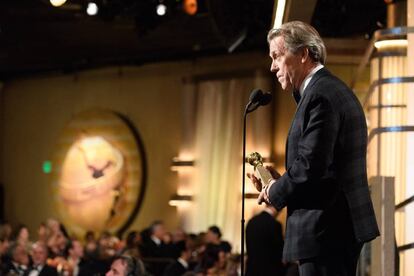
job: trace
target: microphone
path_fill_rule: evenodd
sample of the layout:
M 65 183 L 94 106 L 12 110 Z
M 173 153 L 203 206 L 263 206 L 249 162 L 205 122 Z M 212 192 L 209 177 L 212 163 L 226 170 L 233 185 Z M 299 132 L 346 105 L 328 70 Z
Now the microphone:
M 251 92 L 251 93 L 249 97 L 249 103 L 247 104 L 258 102 L 262 96 L 263 94 L 262 90 L 257 88 L 255 89 Z
M 272 94 L 268 92 L 265 92 L 265 93 L 260 89 L 257 88 L 253 90 L 250 95 L 248 105 L 247 103 L 246 112 L 248 113 L 252 112 L 258 108 L 259 106 L 263 106 L 268 104 L 271 102 L 272 98 Z
M 259 106 L 263 106 L 269 104 L 272 99 L 272 94 L 265 92 L 265 93 L 260 89 L 257 88 L 252 91 L 250 95 L 248 104 L 246 105 L 243 117 L 243 132 L 242 147 L 243 151 L 242 158 L 242 199 L 241 222 L 241 275 L 244 275 L 244 245 L 245 223 L 244 215 L 245 211 L 245 173 L 246 151 L 246 127 L 247 117 L 248 113 L 252 112 L 258 108 Z

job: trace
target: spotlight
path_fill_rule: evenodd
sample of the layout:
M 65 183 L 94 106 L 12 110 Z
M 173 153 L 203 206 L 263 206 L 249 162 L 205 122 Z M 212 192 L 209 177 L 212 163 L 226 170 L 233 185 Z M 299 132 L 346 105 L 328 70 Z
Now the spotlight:
M 98 5 L 94 2 L 89 2 L 87 5 L 86 11 L 89 16 L 93 16 L 97 15 L 99 9 Z
M 162 16 L 164 16 L 166 13 L 167 9 L 166 5 L 161 2 L 157 5 L 156 10 L 157 15 Z
M 67 0 L 50 0 L 51 5 L 55 6 L 53 7 L 58 7 L 63 5 L 66 1 Z
M 198 9 L 197 0 L 184 0 L 183 3 L 183 8 L 184 12 L 190 15 L 195 15 L 197 13 Z

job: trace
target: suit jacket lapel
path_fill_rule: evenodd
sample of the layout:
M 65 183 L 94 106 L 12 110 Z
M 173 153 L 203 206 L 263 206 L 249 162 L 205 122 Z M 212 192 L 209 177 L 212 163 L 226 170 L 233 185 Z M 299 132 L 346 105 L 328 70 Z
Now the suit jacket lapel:
M 305 89 L 303 95 L 305 95 L 301 98 L 304 98 L 307 92 L 309 95 L 309 92 L 307 91 L 311 90 L 311 89 L 317 81 L 318 80 L 322 77 L 330 74 L 330 72 L 324 67 L 322 68 L 316 72 Z
M 287 167 L 288 149 L 289 137 L 292 129 L 293 123 L 296 117 L 298 111 L 304 100 L 304 98 L 311 92 L 309 92 L 316 82 L 323 76 L 330 74 L 330 72 L 324 67 L 323 67 L 314 74 L 309 83 L 305 89 L 302 96 L 300 98 L 299 102 L 297 103 L 297 107 L 290 127 L 286 141 L 285 150 L 285 167 L 287 171 Z

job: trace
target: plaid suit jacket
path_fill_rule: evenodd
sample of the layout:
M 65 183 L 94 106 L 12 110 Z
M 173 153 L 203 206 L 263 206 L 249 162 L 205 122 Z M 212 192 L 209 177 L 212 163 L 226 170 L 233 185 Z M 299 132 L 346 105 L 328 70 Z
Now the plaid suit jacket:
M 351 90 L 341 81 L 323 67 L 313 76 L 298 104 L 297 109 L 288 136 L 286 146 L 286 171 L 269 190 L 269 198 L 272 204 L 279 210 L 287 206 L 286 236 L 283 256 L 284 260 L 289 261 L 304 259 L 317 256 L 325 253 L 329 254 L 329 250 L 338 250 L 355 242 L 365 242 L 373 239 L 379 235 L 378 228 L 369 192 L 366 169 L 367 128 L 363 110 L 358 100 Z

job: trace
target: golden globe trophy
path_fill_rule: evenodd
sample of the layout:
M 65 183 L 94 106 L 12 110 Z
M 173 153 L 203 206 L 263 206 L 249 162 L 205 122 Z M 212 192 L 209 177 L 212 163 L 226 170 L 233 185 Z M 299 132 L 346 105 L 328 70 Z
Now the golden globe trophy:
M 261 181 L 262 186 L 260 187 L 256 187 L 258 190 L 260 192 L 264 186 L 268 185 L 269 183 L 273 178 L 273 177 L 269 171 L 263 166 L 263 159 L 261 155 L 257 152 L 254 152 L 249 154 L 249 155 L 246 159 L 249 164 L 253 166 L 255 171 L 256 177 L 260 179 Z

